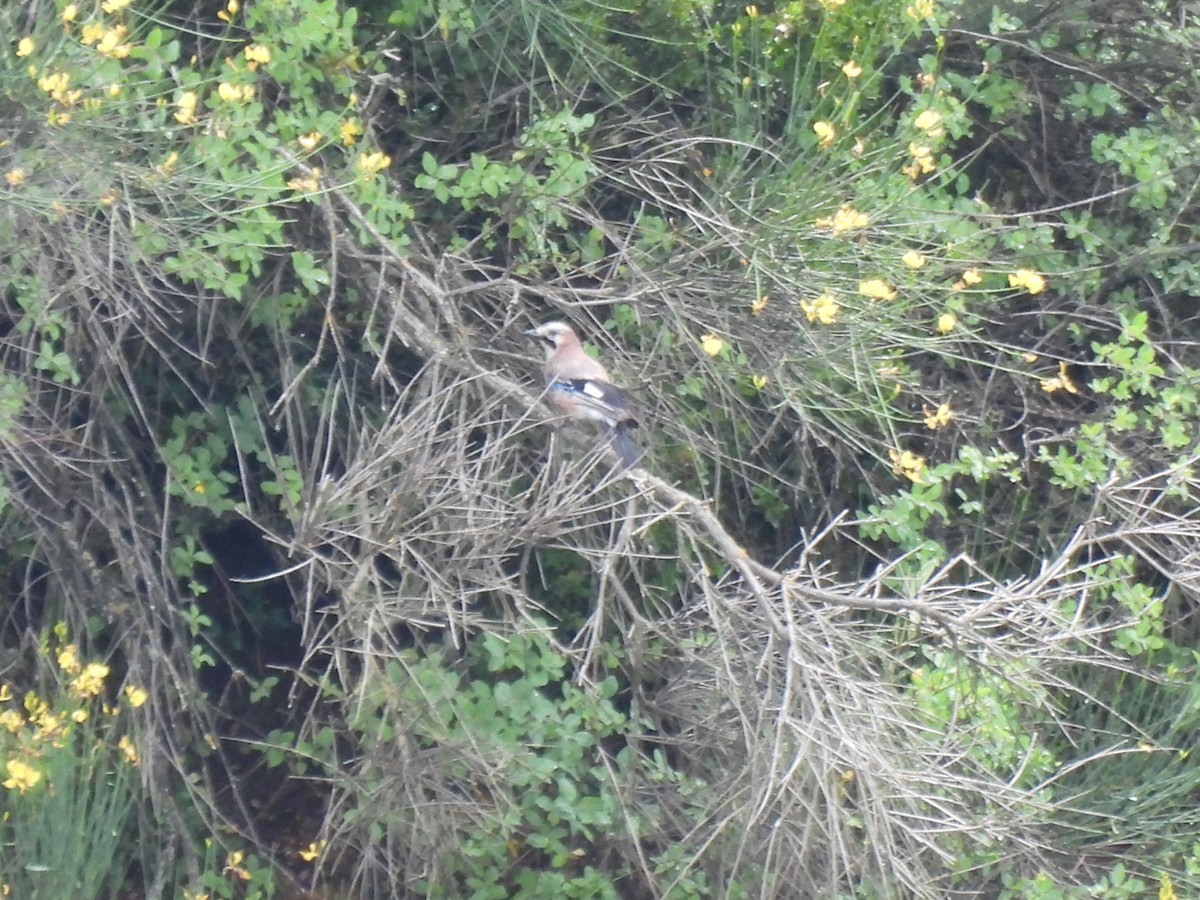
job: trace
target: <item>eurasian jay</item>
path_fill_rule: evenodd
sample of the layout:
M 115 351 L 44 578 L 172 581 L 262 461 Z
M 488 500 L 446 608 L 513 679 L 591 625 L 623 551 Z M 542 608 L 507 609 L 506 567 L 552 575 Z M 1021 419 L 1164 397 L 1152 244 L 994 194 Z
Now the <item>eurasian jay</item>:
M 545 354 L 544 373 L 547 385 L 547 400 L 561 415 L 598 421 L 607 426 L 613 446 L 627 467 L 633 466 L 641 455 L 627 431 L 638 424 L 629 410 L 628 402 L 622 392 L 610 383 L 608 374 L 602 364 L 587 355 L 574 331 L 562 322 L 552 321 L 526 332 L 543 343 Z

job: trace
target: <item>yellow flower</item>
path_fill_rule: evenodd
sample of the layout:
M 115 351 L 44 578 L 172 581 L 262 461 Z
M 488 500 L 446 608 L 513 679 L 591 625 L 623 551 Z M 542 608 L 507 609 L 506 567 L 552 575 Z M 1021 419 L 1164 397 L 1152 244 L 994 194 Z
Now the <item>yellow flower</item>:
M 265 46 L 257 44 L 252 44 L 247 46 L 243 50 L 243 54 L 248 62 L 252 64 L 251 69 L 254 65 L 270 63 L 271 58 L 271 52 L 269 48 Z
M 114 82 L 108 85 L 107 92 L 110 97 L 116 97 L 120 95 L 122 91 L 122 85 Z
M 118 190 L 114 187 L 109 187 L 102 193 L 98 199 L 102 205 L 109 206 L 113 204 L 119 195 Z
M 903 264 L 909 268 L 914 269 L 918 269 L 922 267 L 926 264 L 927 260 L 925 256 L 916 250 L 910 250 L 903 255 L 902 260 Z
M 881 279 L 870 279 L 859 282 L 858 292 L 862 295 L 872 299 L 880 299 L 889 300 L 893 299 L 897 296 L 895 290 L 889 286 L 886 282 Z
M 63 726 L 62 720 L 57 716 L 47 712 L 39 718 L 37 732 L 34 739 L 40 742 L 49 741 L 61 734 Z
M 78 12 L 78 6 L 74 3 L 70 3 L 65 7 L 60 15 L 60 18 L 63 24 L 70 24 L 76 20 Z
M 931 173 L 937 169 L 937 163 L 932 150 L 929 146 L 910 142 L 908 148 L 909 154 L 913 157 L 911 162 L 901 170 L 914 181 L 919 175 Z
M 21 731 L 24 727 L 26 723 L 24 718 L 18 711 L 9 709 L 0 713 L 0 725 L 10 733 L 15 734 Z
M 915 20 L 923 20 L 933 15 L 934 9 L 934 5 L 933 0 L 915 0 L 905 11 L 907 15 Z
M 862 67 L 855 61 L 849 59 L 841 68 L 842 72 L 847 78 L 852 79 L 858 78 L 862 73 Z
M 361 154 L 356 161 L 356 168 L 361 178 L 368 179 L 389 166 L 392 160 L 390 156 L 380 151 Z
M 1032 364 L 1037 362 L 1039 358 L 1038 354 L 1029 351 L 1021 353 L 1021 358 L 1027 363 Z
M 869 224 L 870 220 L 867 214 L 856 210 L 847 203 L 840 208 L 833 218 L 832 229 L 835 234 L 866 228 Z
M 192 489 L 194 494 L 202 495 L 206 493 L 206 485 L 202 482 L 199 481 L 194 484 Z
M 89 716 L 89 711 L 85 708 L 80 708 L 73 711 L 70 716 L 72 721 L 78 724 L 85 722 Z
M 925 91 L 933 88 L 936 83 L 936 75 L 929 73 L 922 73 L 917 76 L 917 81 Z
M 196 107 L 200 100 L 195 91 L 184 91 L 175 102 L 175 121 L 182 125 L 196 125 Z
M 745 9 L 747 16 L 752 19 L 757 17 L 759 13 L 758 6 L 751 4 L 753 5 L 747 5 Z
M 26 790 L 35 786 L 42 778 L 42 773 L 21 759 L 13 758 L 6 763 L 6 768 L 9 775 L 8 779 L 3 782 L 3 786 L 10 790 L 15 789 L 23 794 Z
M 127 761 L 130 765 L 137 766 L 140 762 L 140 758 L 133 742 L 127 735 L 122 735 L 118 742 L 118 746 Z
M 931 109 L 927 109 L 920 113 L 914 121 L 914 126 L 918 129 L 925 132 L 932 137 L 939 137 L 945 130 L 941 128 L 942 118 L 941 114 L 936 111 Z
M 89 663 L 78 676 L 71 683 L 72 691 L 77 695 L 84 698 L 99 695 L 104 689 L 104 680 L 109 673 L 109 666 L 99 663 Z
M 711 357 L 716 357 L 724 349 L 725 345 L 724 341 L 716 335 L 711 333 L 700 336 L 700 342 L 702 350 Z
M 25 57 L 31 55 L 35 49 L 35 44 L 32 38 L 26 36 L 19 40 L 16 52 L 16 57 Z
M 68 674 L 72 675 L 76 675 L 81 671 L 82 667 L 78 658 L 78 647 L 74 644 L 70 644 L 63 648 L 58 654 L 57 661 L 61 669 Z
M 833 324 L 840 310 L 840 306 L 829 291 L 825 291 L 812 301 L 800 301 L 801 308 L 806 314 L 809 322 L 818 321 L 822 324 Z
M 936 127 L 942 120 L 942 114 L 938 113 L 936 109 L 925 109 L 912 123 L 923 131 L 928 131 L 932 128 Z
M 308 134 L 299 136 L 296 140 L 303 150 L 311 152 L 320 142 L 323 136 L 319 131 L 314 131 Z
M 760 316 L 765 309 L 768 303 L 768 295 L 764 294 L 752 302 L 751 307 L 751 311 L 754 316 Z
M 148 699 L 148 692 L 143 688 L 130 684 L 125 686 L 124 692 L 128 701 L 132 707 L 139 708 L 145 704 Z
M 31 721 L 38 721 L 47 711 L 47 707 L 44 701 L 39 698 L 35 692 L 30 691 L 25 694 L 23 705 L 28 714 Z
M 941 334 L 945 334 L 953 331 L 957 324 L 957 318 L 953 313 L 947 312 L 940 315 L 937 320 L 935 327 L 936 331 Z
M 342 143 L 347 146 L 352 145 L 357 142 L 357 138 L 363 134 L 363 126 L 356 120 L 344 120 L 340 125 L 339 131 Z
M 98 42 L 107 30 L 103 24 L 96 22 L 91 22 L 84 25 L 82 30 L 80 42 L 85 45 L 90 45 Z
M 870 220 L 868 215 L 857 210 L 847 203 L 842 205 L 832 217 L 823 217 L 816 220 L 815 225 L 820 228 L 828 228 L 836 235 L 865 228 L 869 225 Z
M 239 0 L 227 0 L 226 8 L 217 13 L 217 17 L 223 21 L 230 22 L 232 18 L 238 11 L 240 7 Z
M 893 464 L 893 474 L 902 475 L 914 483 L 923 483 L 923 475 L 926 465 L 926 459 L 908 450 L 900 451 L 889 449 L 889 456 Z
M 5 173 L 5 179 L 10 187 L 17 187 L 24 183 L 26 176 L 25 170 L 21 168 L 16 168 Z
M 6 702 L 12 699 L 13 695 L 10 685 L 6 683 L 0 685 L 0 702 Z
M 121 10 L 130 5 L 133 0 L 106 0 L 101 5 L 102 10 L 106 13 L 111 14 Z
M 243 880 L 249 880 L 253 877 L 251 873 L 241 865 L 245 854 L 241 851 L 236 851 L 229 854 L 223 874 L 232 874 Z
M 812 127 L 818 138 L 820 147 L 828 149 L 836 139 L 836 129 L 833 124 L 825 120 L 821 120 L 814 123 Z
M 756 390 L 761 390 L 768 384 L 768 377 L 765 375 L 757 374 L 752 376 L 751 381 Z
M 927 428 L 934 430 L 949 423 L 953 415 L 949 403 L 943 403 L 938 406 L 936 410 L 932 410 L 927 406 L 923 406 L 924 421 Z
M 318 842 L 312 842 L 306 849 L 299 851 L 299 855 L 305 862 L 311 862 L 317 858 L 326 845 L 326 841 L 323 840 Z
M 1078 394 L 1078 388 L 1072 380 L 1067 372 L 1067 365 L 1065 361 L 1060 361 L 1058 367 L 1059 376 L 1041 380 L 1041 387 L 1044 392 L 1054 392 L 1058 390 L 1065 390 L 1069 393 L 1074 394 Z
M 1009 274 L 1008 279 L 1009 285 L 1014 288 L 1023 287 L 1031 294 L 1037 294 L 1043 291 L 1046 285 L 1045 278 L 1035 270 L 1023 268 Z
M 52 726 L 55 721 L 54 717 L 46 706 L 42 704 L 29 713 L 29 724 L 41 727 L 48 719 Z
M 163 162 L 155 167 L 156 171 L 160 174 L 164 175 L 169 175 L 177 164 L 180 157 L 178 151 L 172 151 Z
M 115 58 L 124 58 L 128 56 L 132 48 L 131 44 L 122 42 L 128 33 L 127 27 L 121 25 L 112 28 L 106 29 L 96 46 L 97 52 L 105 56 L 111 55 Z
M 221 82 L 218 86 L 218 95 L 220 99 L 226 102 L 236 102 L 241 100 L 243 96 L 242 86 L 236 85 L 226 82 Z
M 247 61 L 247 69 L 252 72 L 256 70 L 260 65 L 265 65 L 271 61 L 271 52 L 269 48 L 263 45 L 253 44 L 246 46 L 243 50 L 243 54 Z
M 62 72 L 55 73 L 46 75 L 38 79 L 37 83 L 39 88 L 51 95 L 52 98 L 57 100 L 65 95 L 70 82 L 70 73 Z
M 310 175 L 302 178 L 292 179 L 287 182 L 287 187 L 292 190 L 300 192 L 315 192 L 319 190 L 319 178 L 321 169 L 314 167 Z

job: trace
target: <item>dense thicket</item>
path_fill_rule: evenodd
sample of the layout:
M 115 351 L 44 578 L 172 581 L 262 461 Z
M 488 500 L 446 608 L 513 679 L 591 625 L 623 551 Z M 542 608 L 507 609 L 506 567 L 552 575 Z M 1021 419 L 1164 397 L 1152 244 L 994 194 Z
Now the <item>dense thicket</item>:
M 1200 889 L 1188 742 L 1195 725 L 1196 435 L 1195 296 L 1197 26 L 1179 4 L 847 2 L 607 4 L 497 0 L 106 3 L 0 7 L 0 345 L 0 640 L 4 648 L 0 874 L 18 895 L 259 896 L 681 897 L 1122 896 Z M 644 466 L 622 473 L 591 425 L 557 421 L 542 403 L 538 353 L 521 331 L 550 318 L 571 322 L 634 400 Z

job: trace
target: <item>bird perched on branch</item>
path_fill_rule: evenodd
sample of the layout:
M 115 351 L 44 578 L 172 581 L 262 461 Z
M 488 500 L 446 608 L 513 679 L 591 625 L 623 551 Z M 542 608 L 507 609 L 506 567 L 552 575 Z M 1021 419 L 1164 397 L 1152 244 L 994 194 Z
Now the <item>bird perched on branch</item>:
M 562 322 L 552 321 L 526 332 L 540 341 L 545 349 L 544 373 L 547 385 L 547 399 L 554 409 L 565 416 L 598 421 L 607 426 L 613 447 L 627 467 L 635 465 L 641 454 L 627 431 L 638 424 L 629 409 L 628 402 L 622 392 L 610 382 L 608 374 L 601 363 L 587 355 L 574 331 Z

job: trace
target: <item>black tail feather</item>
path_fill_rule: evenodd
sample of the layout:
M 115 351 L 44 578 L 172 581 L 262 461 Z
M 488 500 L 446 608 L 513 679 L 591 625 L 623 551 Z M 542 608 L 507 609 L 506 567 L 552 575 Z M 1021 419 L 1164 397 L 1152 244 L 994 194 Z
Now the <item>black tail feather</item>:
M 625 423 L 618 423 L 610 429 L 611 441 L 614 448 L 627 468 L 636 465 L 641 455 L 641 451 L 630 436 Z

